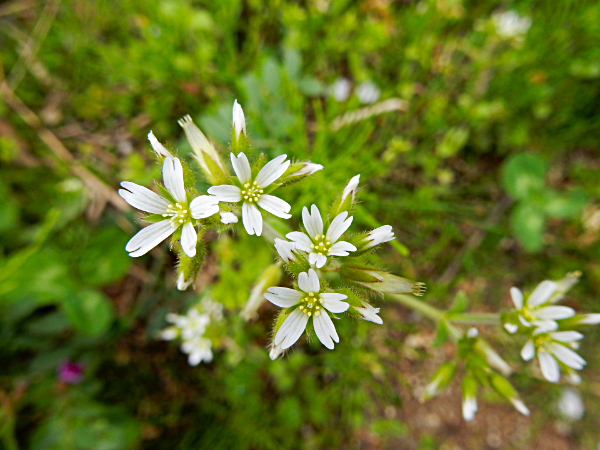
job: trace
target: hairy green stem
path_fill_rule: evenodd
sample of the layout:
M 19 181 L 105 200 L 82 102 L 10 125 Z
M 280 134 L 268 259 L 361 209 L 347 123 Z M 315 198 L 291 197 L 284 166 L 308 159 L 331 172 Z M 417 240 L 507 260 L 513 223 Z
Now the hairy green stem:
M 500 319 L 500 315 L 497 313 L 459 313 L 448 318 L 451 322 L 463 324 L 468 325 L 498 325 L 501 323 Z

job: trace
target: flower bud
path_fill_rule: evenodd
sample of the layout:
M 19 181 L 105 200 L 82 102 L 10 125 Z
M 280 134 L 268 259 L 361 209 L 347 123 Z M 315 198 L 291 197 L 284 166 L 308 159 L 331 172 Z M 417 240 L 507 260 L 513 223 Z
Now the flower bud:
M 462 384 L 462 394 L 463 398 L 462 407 L 462 411 L 464 420 L 469 421 L 473 420 L 474 416 L 478 409 L 476 396 L 477 392 L 478 384 L 476 378 L 471 374 L 467 374 L 463 377 Z
M 233 126 L 235 133 L 237 140 L 242 131 L 246 136 L 246 128 L 245 117 L 241 105 L 236 100 L 234 101 L 232 114 L 233 118 Z
M 194 156 L 210 184 L 216 185 L 226 183 L 228 178 L 228 172 L 220 157 L 212 144 L 208 140 L 198 127 L 194 124 L 190 116 L 187 115 L 178 121 L 179 125 L 183 128 L 187 139 L 194 152 Z
M 360 177 L 360 173 L 359 175 L 354 176 L 348 183 L 345 187 L 342 194 L 342 204 L 351 194 L 351 200 L 354 201 L 356 192 Z
M 154 135 L 152 131 L 150 131 L 147 136 L 154 151 L 161 161 L 163 157 L 172 157 L 171 153 L 160 143 Z
M 339 276 L 346 281 L 381 293 L 406 294 L 413 294 L 417 296 L 422 296 L 426 289 L 425 283 L 415 282 L 411 280 L 393 275 L 382 270 L 359 264 L 352 263 L 348 263 L 339 268 Z
M 360 175 L 356 175 L 347 184 L 342 192 L 337 198 L 334 202 L 329 213 L 332 218 L 343 212 L 350 212 L 354 205 L 355 198 L 356 192 L 360 177 Z
M 192 257 L 187 256 L 185 252 L 182 249 L 180 243 L 178 243 L 174 246 L 179 258 L 177 270 L 177 290 L 184 291 L 195 282 L 197 276 L 204 261 L 205 251 L 204 244 L 200 237 L 197 241 L 196 248 L 196 254 Z
M 494 372 L 490 372 L 488 378 L 492 387 L 503 397 L 509 401 L 520 413 L 526 416 L 530 415 L 528 409 L 518 396 L 517 392 L 506 378 L 499 374 Z
M 263 295 L 269 287 L 276 286 L 282 276 L 282 272 L 280 266 L 281 262 L 277 264 L 273 264 L 264 269 L 258 277 L 252 289 L 248 300 L 244 308 L 239 314 L 247 321 L 248 321 L 256 317 L 256 312 L 265 299 L 264 299 Z
M 501 373 L 506 376 L 510 375 L 512 371 L 511 367 L 501 358 L 485 340 L 481 339 L 477 339 L 473 347 L 474 351 L 480 356 L 493 368 L 497 370 Z
M 456 367 L 454 363 L 450 362 L 446 362 L 441 365 L 437 370 L 433 376 L 429 384 L 425 387 L 423 395 L 421 399 L 422 401 L 427 400 L 437 395 L 450 383 L 454 376 L 456 372 Z

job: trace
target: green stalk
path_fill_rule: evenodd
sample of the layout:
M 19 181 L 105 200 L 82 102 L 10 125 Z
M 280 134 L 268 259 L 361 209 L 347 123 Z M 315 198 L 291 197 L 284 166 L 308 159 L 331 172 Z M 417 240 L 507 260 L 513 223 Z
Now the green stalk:
M 501 325 L 500 316 L 498 313 L 459 313 L 452 316 L 448 318 L 451 322 L 463 324 L 468 325 Z

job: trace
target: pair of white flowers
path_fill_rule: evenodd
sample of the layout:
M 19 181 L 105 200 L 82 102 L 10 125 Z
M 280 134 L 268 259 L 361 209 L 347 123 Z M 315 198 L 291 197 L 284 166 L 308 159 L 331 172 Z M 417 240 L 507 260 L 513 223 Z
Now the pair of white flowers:
M 188 362 L 191 366 L 195 366 L 203 361 L 208 362 L 212 361 L 213 356 L 211 348 L 211 341 L 204 336 L 205 331 L 211 320 L 210 315 L 206 313 L 201 313 L 195 308 L 191 308 L 186 315 L 168 314 L 166 320 L 174 325 L 160 332 L 160 337 L 165 340 L 172 340 L 178 338 L 182 338 L 181 350 L 188 355 Z

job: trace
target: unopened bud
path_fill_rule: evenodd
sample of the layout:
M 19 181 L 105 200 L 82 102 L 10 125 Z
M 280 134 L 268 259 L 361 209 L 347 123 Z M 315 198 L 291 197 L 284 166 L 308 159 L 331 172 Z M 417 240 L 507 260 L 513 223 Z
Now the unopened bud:
M 474 416 L 478 409 L 476 396 L 477 392 L 478 384 L 476 378 L 471 374 L 467 374 L 463 377 L 462 384 L 462 397 L 463 395 L 462 411 L 464 420 L 469 421 L 473 420 Z
M 450 362 L 446 362 L 441 365 L 437 370 L 433 376 L 429 384 L 425 388 L 422 398 L 422 400 L 427 400 L 435 396 L 441 392 L 450 382 L 453 378 L 456 372 L 456 367 L 454 363 Z
M 475 343 L 473 347 L 476 353 L 480 355 L 491 367 L 497 370 L 501 373 L 506 376 L 510 375 L 512 371 L 511 367 L 503 360 L 484 339 L 478 339 Z
M 172 157 L 171 153 L 160 143 L 154 135 L 152 131 L 150 131 L 147 136 L 154 151 L 160 159 L 161 158 L 168 157 Z
M 193 122 L 190 116 L 187 115 L 178 121 L 179 125 L 183 128 L 187 139 L 191 146 L 195 157 L 207 179 L 213 185 L 223 184 L 227 181 L 228 173 L 220 157 L 214 147 L 197 126 Z
M 243 132 L 246 136 L 246 127 L 245 118 L 243 110 L 241 106 L 235 99 L 232 112 L 233 120 L 233 127 L 235 131 L 236 138 L 239 138 L 240 133 Z
M 413 294 L 417 296 L 423 296 L 426 289 L 425 283 L 415 282 L 411 280 L 393 275 L 387 272 L 378 269 L 360 265 L 352 265 L 344 264 L 339 270 L 340 277 L 347 281 L 370 289 L 374 291 L 382 293 L 405 294 Z
M 488 376 L 491 385 L 500 395 L 506 399 L 522 414 L 528 416 L 530 411 L 520 399 L 516 391 L 509 381 L 501 375 L 494 372 L 490 372 Z
M 342 195 L 342 203 L 344 203 L 347 198 L 351 195 L 351 200 L 354 201 L 357 187 L 359 182 L 360 177 L 360 173 L 359 175 L 354 176 L 348 183 L 344 189 Z

